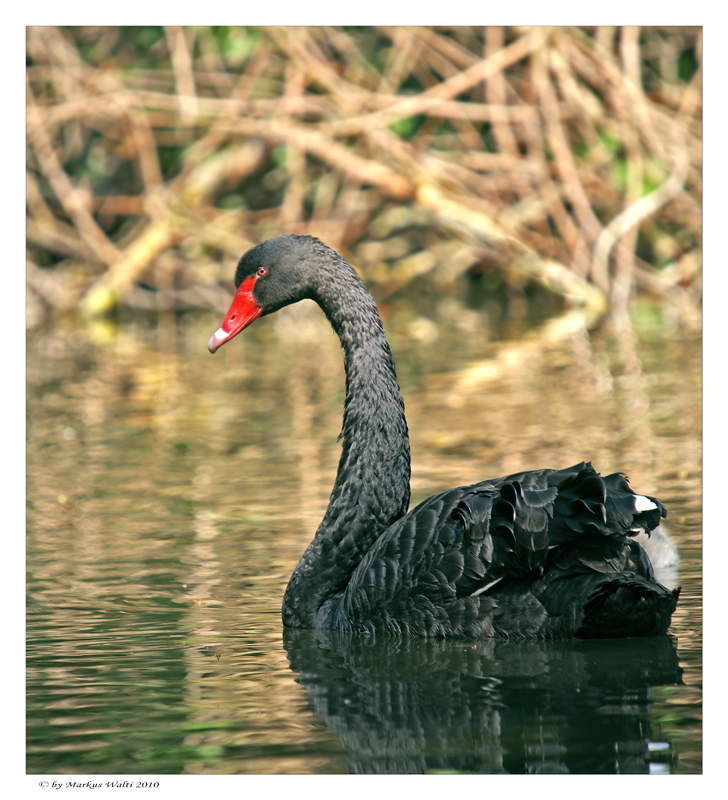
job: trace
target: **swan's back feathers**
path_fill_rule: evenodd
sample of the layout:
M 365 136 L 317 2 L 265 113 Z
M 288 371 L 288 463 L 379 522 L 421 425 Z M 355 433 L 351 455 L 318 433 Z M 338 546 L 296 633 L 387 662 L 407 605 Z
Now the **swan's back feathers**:
M 623 635 L 609 633 L 623 624 L 610 621 L 628 611 L 628 601 L 635 603 L 634 636 L 640 628 L 667 626 L 677 598 L 654 581 L 647 556 L 629 537 L 639 527 L 648 531 L 657 526 L 665 508 L 651 498 L 655 508 L 637 512 L 635 497 L 623 475 L 598 476 L 590 464 L 582 463 L 564 470 L 545 470 L 519 474 L 455 489 L 429 498 L 389 528 L 375 542 L 352 575 L 346 590 L 323 605 L 320 626 L 406 634 L 461 636 L 506 635 L 528 636 Z

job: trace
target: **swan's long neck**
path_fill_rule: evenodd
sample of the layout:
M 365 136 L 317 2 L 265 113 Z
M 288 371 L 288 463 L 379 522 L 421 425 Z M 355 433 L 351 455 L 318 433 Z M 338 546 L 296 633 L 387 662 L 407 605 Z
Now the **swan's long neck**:
M 342 453 L 328 507 L 315 536 L 292 575 L 282 603 L 284 625 L 296 627 L 315 627 L 316 614 L 326 600 L 344 589 L 353 571 L 380 533 L 406 512 L 409 503 L 410 449 L 403 400 L 398 386 L 393 359 L 374 300 L 351 268 L 343 260 L 314 297 L 326 314 L 341 342 L 346 375 L 346 396 L 342 432 Z

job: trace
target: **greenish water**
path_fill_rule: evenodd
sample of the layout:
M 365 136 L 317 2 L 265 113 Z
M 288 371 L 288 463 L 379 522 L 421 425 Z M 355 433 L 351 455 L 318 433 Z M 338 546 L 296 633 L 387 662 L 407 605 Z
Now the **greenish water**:
M 680 551 L 682 596 L 668 639 L 601 643 L 400 643 L 284 633 L 279 618 L 284 586 L 324 510 L 336 468 L 343 382 L 339 347 L 319 312 L 302 306 L 260 322 L 212 358 L 205 345 L 220 319 L 201 315 L 83 330 L 69 322 L 29 332 L 27 364 L 27 591 L 27 772 L 37 774 L 282 774 L 364 772 L 613 772 L 698 773 L 702 770 L 701 339 L 644 317 L 637 339 L 605 329 L 589 338 L 578 334 L 554 347 L 508 343 L 491 351 L 487 320 L 473 311 L 443 305 L 425 317 L 405 308 L 386 321 L 406 402 L 413 449 L 413 503 L 443 488 L 529 468 L 564 466 L 589 458 L 601 472 L 627 471 L 635 489 L 659 496 L 669 508 L 668 528 Z

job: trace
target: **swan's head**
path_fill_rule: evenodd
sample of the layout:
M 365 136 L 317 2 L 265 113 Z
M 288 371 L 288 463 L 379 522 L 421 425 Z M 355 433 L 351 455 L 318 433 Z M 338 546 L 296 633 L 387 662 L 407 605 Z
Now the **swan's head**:
M 306 298 L 316 298 L 316 264 L 338 256 L 314 237 L 307 236 L 287 235 L 267 240 L 246 252 L 239 262 L 235 277 L 236 293 L 222 325 L 209 340 L 208 349 L 212 353 L 247 327 L 260 316 L 272 313 L 285 306 Z

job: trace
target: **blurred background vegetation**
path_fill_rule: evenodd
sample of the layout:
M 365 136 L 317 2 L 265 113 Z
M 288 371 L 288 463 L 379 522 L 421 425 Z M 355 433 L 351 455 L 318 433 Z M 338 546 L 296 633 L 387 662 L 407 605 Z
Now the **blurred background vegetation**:
M 315 234 L 354 263 L 381 304 L 417 278 L 446 293 L 465 276 L 486 291 L 515 296 L 534 285 L 597 318 L 609 309 L 622 314 L 636 293 L 649 294 L 678 324 L 699 328 L 702 286 L 702 29 L 669 27 L 530 28 L 472 27 L 81 27 L 27 27 L 27 320 L 33 327 L 57 312 L 104 314 L 126 308 L 156 311 L 191 308 L 227 310 L 236 262 L 247 248 L 271 236 L 287 233 Z

